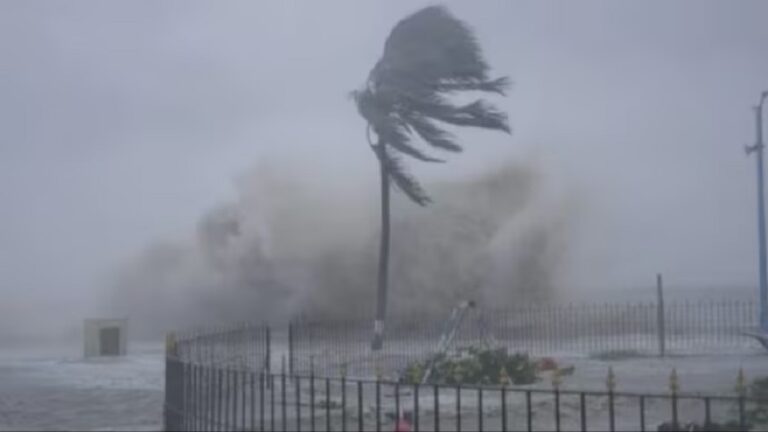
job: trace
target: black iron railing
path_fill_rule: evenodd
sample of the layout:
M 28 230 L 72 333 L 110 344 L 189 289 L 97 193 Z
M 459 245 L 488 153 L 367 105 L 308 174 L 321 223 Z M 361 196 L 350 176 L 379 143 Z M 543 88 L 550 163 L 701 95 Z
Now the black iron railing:
M 749 398 L 744 393 L 731 395 L 668 394 L 647 394 L 612 391 L 586 391 L 498 386 L 455 386 L 404 384 L 394 381 L 320 377 L 257 372 L 186 363 L 170 356 L 167 363 L 166 429 L 198 431 L 257 431 L 271 430 L 294 431 L 393 431 L 398 421 L 407 421 L 412 430 L 458 431 L 567 430 L 638 430 L 690 430 L 694 425 L 705 430 L 745 430 L 766 425 L 755 425 L 749 413 L 768 406 L 768 401 Z

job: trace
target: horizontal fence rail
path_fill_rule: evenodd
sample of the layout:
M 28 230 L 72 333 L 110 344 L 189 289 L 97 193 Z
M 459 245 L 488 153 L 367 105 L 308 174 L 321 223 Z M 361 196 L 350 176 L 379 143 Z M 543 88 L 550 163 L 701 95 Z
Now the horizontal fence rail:
M 174 378 L 167 390 L 176 396 L 166 408 L 167 421 L 165 430 L 214 431 L 368 431 L 395 430 L 397 422 L 407 422 L 411 430 L 437 431 L 588 430 L 622 431 L 669 430 L 692 430 L 694 424 L 714 430 L 746 430 L 758 426 L 751 422 L 749 413 L 768 408 L 768 400 L 759 400 L 740 395 L 646 394 L 604 391 L 584 391 L 496 386 L 456 386 L 405 384 L 394 381 L 335 378 L 267 373 L 192 364 L 168 357 L 167 369 Z

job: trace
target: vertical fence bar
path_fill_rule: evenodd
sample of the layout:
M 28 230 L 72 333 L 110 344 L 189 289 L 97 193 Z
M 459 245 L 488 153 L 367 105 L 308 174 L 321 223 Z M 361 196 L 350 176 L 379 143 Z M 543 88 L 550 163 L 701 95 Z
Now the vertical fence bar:
M 287 411 L 286 388 L 286 376 L 284 368 L 281 374 L 281 419 L 282 431 L 285 432 L 287 431 Z
M 326 431 L 331 431 L 331 413 L 330 409 L 331 405 L 330 392 L 330 379 L 325 377 L 325 405 L 326 427 Z
M 295 430 L 299 432 L 301 431 L 301 413 L 300 382 L 301 380 L 299 376 L 295 376 L 293 377 L 295 384 L 295 404 L 296 422 L 296 426 Z
M 526 416 L 527 428 L 528 432 L 533 432 L 533 423 L 532 400 L 532 394 L 530 390 L 526 390 L 525 394 L 526 398 Z
M 263 369 L 259 375 L 259 430 L 263 432 L 265 424 L 264 419 L 264 410 L 265 400 L 264 402 L 265 395 L 264 389 L 266 386 L 266 378 Z
M 747 430 L 746 418 L 745 407 L 745 397 L 742 395 L 740 395 L 738 400 L 739 420 L 740 430 Z
M 183 370 L 184 392 L 182 410 L 182 421 L 181 423 L 185 430 L 190 430 L 192 426 L 192 404 L 191 397 L 193 394 L 194 389 L 192 388 L 194 384 L 192 379 L 193 375 L 193 365 L 182 361 L 181 363 Z
M 198 378 L 198 368 L 196 364 L 191 364 L 191 386 L 190 399 L 191 407 L 190 420 L 188 428 L 193 431 L 197 430 L 198 426 L 199 418 L 199 408 L 198 399 L 200 392 L 198 387 L 199 383 Z
M 275 427 L 275 375 L 271 374 L 269 375 L 270 401 L 270 431 L 276 430 Z
M 210 391 L 210 389 L 208 381 L 207 368 L 201 364 L 200 369 L 200 392 L 201 390 L 200 399 L 200 414 L 199 430 L 208 430 L 208 425 L 210 421 L 208 414 L 208 406 Z
M 190 366 L 179 360 L 179 366 L 181 373 L 181 387 L 183 390 L 181 393 L 181 400 L 178 408 L 180 413 L 180 424 L 183 429 L 187 430 L 189 427 L 189 415 L 188 417 L 189 407 L 190 384 L 188 381 L 189 370 Z
M 197 396 L 198 409 L 197 416 L 198 414 L 197 430 L 205 430 L 205 417 L 206 413 L 205 408 L 205 402 L 208 389 L 205 384 L 205 375 L 202 374 L 205 372 L 205 367 L 201 364 L 198 368 L 198 375 L 197 377 L 199 394 Z
M 482 387 L 478 387 L 477 389 L 478 407 L 478 430 L 481 432 L 483 431 L 483 396 Z
M 341 382 L 341 387 L 342 385 L 341 394 L 342 400 L 341 404 L 342 414 L 342 432 L 346 432 L 347 429 L 346 426 L 346 377 L 342 375 Z
M 232 417 L 230 421 L 230 430 L 234 430 L 237 429 L 237 418 L 238 396 L 238 391 L 237 372 L 234 370 L 230 370 L 228 375 L 230 375 L 230 379 L 228 379 L 228 385 L 231 380 L 231 387 L 230 385 L 227 392 L 228 396 L 231 392 L 232 402 Z
M 610 349 L 608 334 L 602 328 L 600 332 L 602 341 L 601 343 L 603 351 Z M 603 303 L 602 307 L 603 313 L 603 320 L 606 320 L 610 324 L 611 313 L 610 312 L 610 307 L 608 303 Z
M 294 324 L 293 320 L 288 323 L 288 372 L 290 376 L 293 376 L 294 372 L 295 341 L 294 338 Z
M 217 430 L 216 419 L 216 370 L 212 368 L 209 368 L 207 373 L 208 377 L 208 430 L 213 431 Z
M 579 394 L 580 414 L 580 424 L 582 432 L 586 432 L 587 430 L 586 404 L 586 395 L 583 391 Z
M 560 407 L 560 393 L 558 388 L 555 388 L 554 393 L 555 426 L 556 432 L 560 432 L 561 428 Z
M 641 432 L 645 432 L 646 431 L 645 418 L 645 396 L 641 395 L 640 395 L 639 399 L 640 421 L 640 430 Z
M 206 413 L 207 431 L 215 431 L 215 378 L 214 371 L 212 368 L 208 367 L 205 373 L 206 377 L 207 390 Z
M 414 409 L 413 418 L 414 424 L 413 424 L 415 432 L 419 432 L 419 384 L 414 384 L 413 393 L 413 399 Z
M 224 373 L 223 369 L 218 369 L 216 374 L 217 386 L 217 396 L 216 419 L 216 430 L 223 430 L 223 381 Z
M 180 364 L 177 357 L 178 353 L 178 349 L 175 335 L 169 334 L 166 340 L 165 365 L 165 382 L 166 390 L 165 395 L 164 418 L 164 426 L 166 430 L 181 430 L 180 408 L 179 404 L 183 391 L 178 369 Z
M 215 386 L 212 369 L 206 366 L 203 366 L 203 382 L 205 387 L 205 391 L 203 397 L 203 408 L 204 414 L 203 416 L 204 430 L 209 431 L 213 431 L 214 419 L 213 413 L 214 409 L 214 394 Z M 205 356 L 205 353 L 201 354 Z
M 206 367 L 200 364 L 200 389 L 199 402 L 200 410 L 199 417 L 200 415 L 199 426 L 200 431 L 206 430 L 207 424 L 207 404 L 209 389 L 207 383 L 206 371 Z M 202 355 L 199 352 L 198 355 Z
M 376 426 L 376 431 L 381 432 L 381 382 L 377 375 L 377 378 L 375 384 L 375 404 Z
M 501 423 L 502 421 L 501 428 L 502 432 L 507 432 L 507 407 L 506 394 L 507 390 L 504 385 L 501 389 L 501 410 L 502 416 Z
M 461 387 L 457 385 L 455 389 L 456 393 L 456 430 L 457 432 L 461 432 L 462 430 L 461 417 Z
M 315 409 L 315 379 L 313 369 L 310 375 L 310 428 L 313 432 L 316 430 Z
M 440 432 L 440 421 L 439 417 L 440 413 L 439 404 L 439 388 L 437 385 L 433 385 L 434 412 L 434 429 L 436 432 Z
M 611 432 L 615 431 L 615 412 L 614 399 L 614 395 L 612 390 L 610 390 L 608 395 L 609 403 L 609 429 Z
M 705 429 L 710 428 L 712 422 L 711 419 L 711 407 L 710 400 L 709 396 L 704 398 L 705 408 Z
M 199 417 L 198 430 L 202 431 L 207 430 L 208 417 L 207 404 L 210 391 L 208 385 L 205 366 L 201 364 L 199 368 L 199 385 L 200 389 L 199 400 L 199 406 L 200 412 L 198 413 Z
M 358 419 L 358 430 L 363 432 L 364 427 L 363 404 L 363 385 L 362 381 L 357 381 L 357 397 Z
M 401 418 L 400 407 L 400 392 L 399 383 L 395 383 L 394 389 L 395 393 L 395 411 L 396 423 Z
M 248 389 L 247 380 L 247 375 L 245 370 L 241 370 L 239 374 L 240 378 L 240 385 L 241 393 L 240 391 L 241 399 L 241 419 L 240 426 L 242 430 L 246 430 L 247 426 L 247 387 Z
M 249 372 L 250 388 L 251 397 L 250 402 L 250 430 L 255 432 L 256 428 L 256 395 L 255 376 L 254 372 Z M 259 391 L 260 391 L 259 401 L 261 401 L 262 394 L 261 391 L 261 386 Z
M 221 427 L 225 430 L 230 430 L 229 419 L 229 403 L 230 399 L 229 384 L 229 369 L 222 369 L 222 373 L 221 378 L 223 406 L 222 409 L 222 422 Z M 232 349 L 228 344 L 226 349 Z
M 671 400 L 672 420 L 674 427 L 677 428 L 678 426 L 678 401 L 677 394 L 673 392 L 671 396 Z
M 265 363 L 264 369 L 266 369 L 267 374 L 271 374 L 271 352 L 272 354 L 271 345 L 271 326 L 265 325 L 266 346 Z

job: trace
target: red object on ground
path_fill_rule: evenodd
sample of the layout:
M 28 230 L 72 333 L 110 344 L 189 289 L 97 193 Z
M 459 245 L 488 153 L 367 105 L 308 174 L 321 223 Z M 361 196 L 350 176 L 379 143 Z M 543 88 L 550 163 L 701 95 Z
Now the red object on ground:
M 554 370 L 558 368 L 556 361 L 553 358 L 549 357 L 543 357 L 539 362 L 539 369 L 542 371 Z
M 401 418 L 397 421 L 396 425 L 395 430 L 394 432 L 411 432 L 411 424 L 406 420 Z

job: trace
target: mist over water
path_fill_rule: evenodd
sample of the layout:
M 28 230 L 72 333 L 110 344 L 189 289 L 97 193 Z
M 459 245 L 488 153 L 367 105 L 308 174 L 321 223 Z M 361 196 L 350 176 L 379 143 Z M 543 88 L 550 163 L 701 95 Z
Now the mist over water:
M 133 262 L 123 267 L 114 285 L 113 313 L 130 317 L 138 334 L 167 329 L 240 321 L 280 321 L 301 313 L 324 318 L 367 318 L 373 316 L 378 253 L 379 205 L 377 189 L 366 190 L 364 182 L 356 189 L 336 190 L 321 181 L 262 163 L 239 179 L 237 200 L 210 210 L 199 219 L 198 230 L 183 242 L 153 244 Z M 553 298 L 560 265 L 568 251 L 569 233 L 568 219 L 573 217 L 574 203 L 547 190 L 541 164 L 530 162 L 507 162 L 501 166 L 455 180 L 427 183 L 434 203 L 421 209 L 396 193 L 393 202 L 389 311 L 396 316 L 423 313 L 447 314 L 460 300 L 471 299 L 491 307 L 503 307 L 523 302 L 542 301 Z
M 217 2 L 36 2 L 0 1 L 0 180 L 0 343 L 42 336 L 53 341 L 67 335 L 80 346 L 84 318 L 127 315 L 136 334 L 236 320 L 284 319 L 300 311 L 321 316 L 372 316 L 380 223 L 376 162 L 364 141 L 364 124 L 348 95 L 370 72 L 394 23 L 429 1 Z M 509 114 L 513 136 L 462 130 L 457 135 L 467 151 L 441 164 L 408 164 L 435 200 L 424 210 L 393 194 L 390 313 L 446 312 L 464 296 L 499 308 L 522 301 L 594 302 L 653 301 L 655 273 L 663 273 L 668 298 L 756 298 L 757 258 L 754 157 L 744 155 L 743 146 L 754 143 L 754 102 L 767 85 L 768 2 L 609 2 L 473 2 L 445 0 L 446 6 L 474 29 L 495 74 L 508 75 L 514 84 L 498 107 Z M 542 155 L 542 162 L 525 156 L 533 151 Z

